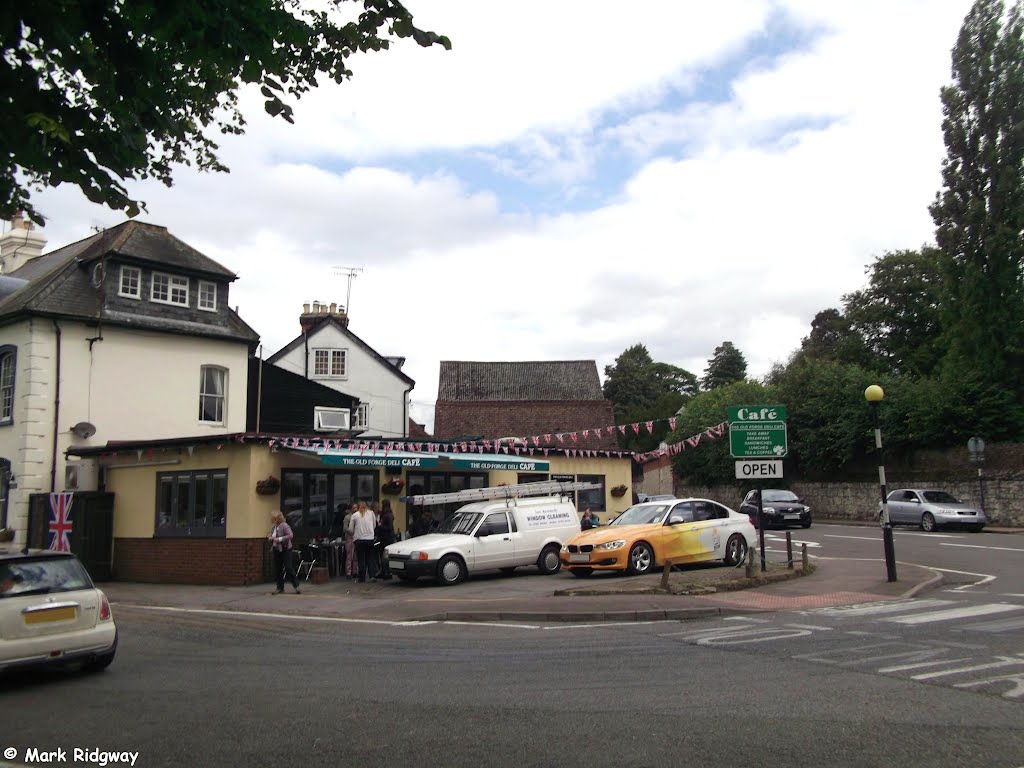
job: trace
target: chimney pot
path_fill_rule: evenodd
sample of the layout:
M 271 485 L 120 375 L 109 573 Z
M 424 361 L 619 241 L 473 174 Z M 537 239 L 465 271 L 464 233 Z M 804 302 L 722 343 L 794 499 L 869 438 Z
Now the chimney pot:
M 310 304 L 308 303 L 303 303 L 303 314 L 309 314 L 310 312 Z
M 337 314 L 337 309 L 338 305 L 335 303 L 331 303 L 330 306 L 329 312 L 332 316 Z
M 319 314 L 323 315 L 327 313 L 328 308 L 326 304 L 319 304 L 315 305 Z

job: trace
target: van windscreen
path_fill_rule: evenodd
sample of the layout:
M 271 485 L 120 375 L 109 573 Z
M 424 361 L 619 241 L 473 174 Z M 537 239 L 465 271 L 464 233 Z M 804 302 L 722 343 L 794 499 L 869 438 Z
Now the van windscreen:
M 437 529 L 436 533 L 449 533 L 470 535 L 482 517 L 482 513 L 475 512 L 473 513 L 457 513 L 443 522 Z

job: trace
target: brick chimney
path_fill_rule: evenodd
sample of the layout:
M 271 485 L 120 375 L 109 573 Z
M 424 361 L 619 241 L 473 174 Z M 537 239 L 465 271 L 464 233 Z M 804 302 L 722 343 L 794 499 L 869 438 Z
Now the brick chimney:
M 348 317 L 343 305 L 332 303 L 328 304 L 320 301 L 315 301 L 311 303 L 303 303 L 303 311 L 300 317 L 300 326 L 302 333 L 309 333 L 316 325 L 330 317 L 339 322 L 346 329 L 348 325 Z
M 41 255 L 47 241 L 41 233 L 36 231 L 33 223 L 26 220 L 21 212 L 17 212 L 11 220 L 11 229 L 0 237 L 0 273 L 8 274 L 21 267 L 28 261 Z

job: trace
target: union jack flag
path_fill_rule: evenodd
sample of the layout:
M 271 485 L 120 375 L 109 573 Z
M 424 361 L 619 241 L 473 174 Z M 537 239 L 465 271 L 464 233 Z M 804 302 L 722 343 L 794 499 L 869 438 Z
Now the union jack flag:
M 73 492 L 62 492 L 60 493 L 50 493 L 49 498 L 51 512 L 49 526 L 50 543 L 48 549 L 58 551 L 71 551 L 69 537 L 73 525 L 70 515 L 73 499 Z

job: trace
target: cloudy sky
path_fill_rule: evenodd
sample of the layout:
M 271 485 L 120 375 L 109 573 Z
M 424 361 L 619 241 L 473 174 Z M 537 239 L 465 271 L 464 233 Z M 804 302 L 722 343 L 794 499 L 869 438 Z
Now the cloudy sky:
M 451 52 L 400 42 L 388 52 L 353 57 L 351 82 L 321 88 L 297 104 L 295 126 L 264 116 L 258 93 L 245 94 L 248 134 L 220 142 L 230 174 L 197 174 L 182 168 L 170 190 L 157 183 L 129 187 L 149 205 L 143 220 L 158 224 L 239 274 L 230 301 L 262 336 L 266 356 L 296 337 L 303 302 L 346 302 L 349 268 L 362 268 L 351 284 L 350 329 L 381 353 L 407 357 L 405 372 L 415 380 L 413 418 L 431 424 L 440 360 L 596 360 L 601 372 L 627 347 L 643 342 L 654 358 L 702 374 L 716 346 L 729 339 L 746 355 L 749 375 L 759 376 L 798 347 L 815 314 L 865 284 L 865 266 L 887 249 L 915 248 L 933 238 L 927 207 L 939 187 L 943 152 L 939 88 L 949 81 L 950 51 L 971 0 L 734 0 L 728 3 L 658 0 L 633 5 L 599 0 L 528 0 L 498 4 L 467 0 L 409 0 L 418 25 L 451 37 Z M 125 220 L 70 189 L 56 189 L 35 198 L 48 220 L 48 248 L 58 247 Z

